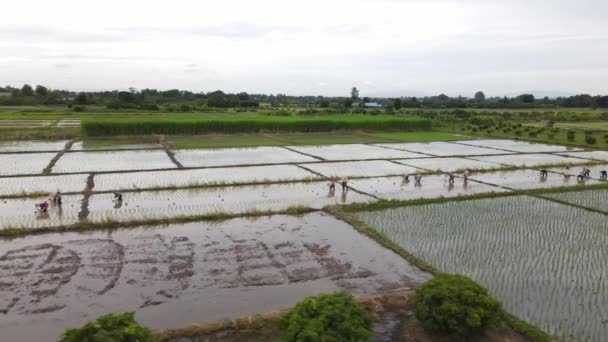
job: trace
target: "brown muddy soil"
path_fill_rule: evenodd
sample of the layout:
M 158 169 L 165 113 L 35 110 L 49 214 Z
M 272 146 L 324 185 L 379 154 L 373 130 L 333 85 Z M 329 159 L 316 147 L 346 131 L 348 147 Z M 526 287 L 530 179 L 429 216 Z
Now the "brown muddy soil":
M 156 330 L 176 328 L 194 323 L 209 322 L 290 307 L 305 296 L 345 289 L 358 296 L 366 296 L 389 290 L 416 287 L 430 277 L 375 242 L 359 234 L 347 224 L 323 213 L 314 213 L 299 217 L 275 216 L 252 219 L 241 218 L 217 223 L 198 223 L 100 232 L 52 234 L 1 241 L 0 247 L 0 331 L 7 340 L 54 341 L 65 328 L 78 326 L 107 312 L 134 311 L 140 322 Z

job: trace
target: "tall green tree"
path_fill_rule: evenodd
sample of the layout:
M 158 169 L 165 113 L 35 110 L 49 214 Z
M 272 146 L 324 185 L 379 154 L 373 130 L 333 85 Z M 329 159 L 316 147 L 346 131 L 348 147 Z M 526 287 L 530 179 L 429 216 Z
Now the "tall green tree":
M 45 87 L 41 85 L 37 85 L 35 89 L 35 91 L 36 95 L 42 97 L 46 97 L 48 94 L 49 93 L 48 88 Z
M 30 85 L 26 84 L 25 83 L 21 89 L 21 95 L 26 96 L 32 96 L 34 95 L 34 91 L 32 87 Z
M 474 98 L 476 101 L 481 102 L 485 101 L 485 94 L 481 91 L 479 91 L 475 93 Z
M 351 98 L 354 102 L 355 101 L 359 99 L 359 91 L 356 87 L 352 87 L 351 92 Z

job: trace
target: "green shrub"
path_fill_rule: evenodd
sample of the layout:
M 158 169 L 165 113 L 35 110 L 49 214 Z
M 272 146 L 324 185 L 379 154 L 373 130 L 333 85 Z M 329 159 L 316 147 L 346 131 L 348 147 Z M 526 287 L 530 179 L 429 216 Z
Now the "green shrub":
M 552 140 L 555 139 L 555 135 L 553 134 L 548 134 L 547 137 Z
M 527 134 L 531 137 L 536 137 L 538 134 L 539 133 L 531 131 Z
M 516 136 L 521 136 L 523 132 L 520 130 L 518 130 L 514 132 Z
M 72 110 L 75 112 L 84 112 L 86 109 L 86 107 L 81 105 L 76 105 L 72 107 Z
M 473 336 L 481 333 L 487 328 L 493 326 L 501 320 L 503 316 L 500 303 L 488 295 L 488 291 L 465 276 L 440 273 L 417 290 L 416 309 L 416 316 L 425 328 L 437 333 L 460 336 Z
M 588 144 L 592 145 L 596 144 L 597 140 L 595 137 L 589 135 L 585 137 L 585 142 Z
M 152 334 L 150 330 L 139 325 L 134 318 L 134 313 L 118 313 L 101 316 L 96 321 L 90 321 L 80 328 L 76 329 L 68 329 L 61 338 L 60 342 L 118 342 L 155 342 L 159 340 Z
M 575 131 L 571 131 L 571 130 L 567 132 L 567 138 L 569 141 L 573 141 L 575 138 Z
M 343 291 L 332 294 L 324 294 L 305 298 L 300 302 L 286 315 L 279 321 L 279 330 L 282 341 L 295 342 L 324 341 L 328 342 L 341 341 L 368 341 L 372 335 L 372 319 L 369 313 L 357 304 L 351 296 Z

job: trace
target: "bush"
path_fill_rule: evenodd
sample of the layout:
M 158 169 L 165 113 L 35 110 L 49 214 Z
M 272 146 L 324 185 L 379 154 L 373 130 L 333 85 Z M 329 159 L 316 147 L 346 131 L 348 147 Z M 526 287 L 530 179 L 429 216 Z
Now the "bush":
M 590 137 L 589 135 L 585 137 L 585 142 L 588 144 L 592 145 L 596 144 L 597 140 L 595 137 L 591 136 Z
M 522 131 L 518 130 L 514 132 L 516 136 L 521 136 L 522 135 Z
M 467 337 L 482 333 L 485 329 L 498 323 L 503 317 L 500 303 L 488 295 L 487 290 L 470 279 L 464 276 L 440 273 L 417 290 L 416 309 L 416 316 L 425 328 L 437 333 Z
M 531 131 L 527 134 L 531 137 L 536 137 L 538 134 L 539 133 Z
M 324 294 L 305 298 L 300 302 L 286 315 L 279 322 L 279 330 L 282 340 L 291 342 L 320 341 L 368 341 L 372 335 L 372 319 L 369 313 L 357 304 L 351 296 L 343 291 L 332 294 Z
M 84 112 L 86 109 L 86 107 L 81 105 L 76 105 L 72 107 L 72 110 L 75 112 Z
M 567 139 L 571 141 L 573 141 L 575 138 L 575 132 L 573 131 L 568 131 L 567 134 Z
M 59 342 L 80 342 L 84 341 L 91 342 L 105 342 L 109 341 L 118 342 L 155 342 L 159 340 L 152 334 L 150 330 L 139 325 L 134 318 L 134 313 L 118 313 L 101 316 L 96 321 L 90 321 L 80 328 L 76 329 L 67 329 Z

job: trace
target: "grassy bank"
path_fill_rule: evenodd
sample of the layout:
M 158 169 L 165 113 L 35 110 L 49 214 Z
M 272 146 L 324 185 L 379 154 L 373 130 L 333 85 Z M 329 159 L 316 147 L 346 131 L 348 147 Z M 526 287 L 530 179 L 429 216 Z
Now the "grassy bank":
M 212 118 L 164 119 L 136 119 L 132 118 L 118 119 L 108 119 L 86 120 L 82 122 L 82 129 L 83 135 L 90 136 L 117 135 L 178 134 L 234 133 L 258 132 L 262 131 L 271 132 L 327 132 L 344 130 L 397 131 L 422 131 L 431 129 L 431 120 L 415 117 L 344 115 L 339 116 L 309 117 L 286 117 L 256 116 L 245 118 L 224 118 L 220 119 Z

